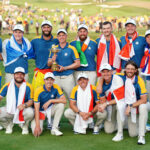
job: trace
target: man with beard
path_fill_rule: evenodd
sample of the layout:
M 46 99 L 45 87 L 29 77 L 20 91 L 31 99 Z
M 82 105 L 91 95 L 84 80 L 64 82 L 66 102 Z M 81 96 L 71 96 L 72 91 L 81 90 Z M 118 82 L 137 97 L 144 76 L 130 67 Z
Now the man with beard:
M 32 83 L 34 90 L 38 87 L 44 84 L 44 80 L 43 80 L 45 72 L 51 72 L 51 71 L 48 66 L 47 63 L 49 55 L 49 52 L 53 45 L 57 45 L 58 44 L 58 40 L 53 37 L 51 33 L 52 31 L 52 25 L 50 21 L 46 20 L 42 22 L 41 27 L 42 31 L 42 35 L 41 38 L 34 39 L 31 41 L 31 45 L 32 44 L 35 56 L 35 61 L 36 69 L 34 71 L 34 75 Z
M 13 131 L 13 125 L 15 124 L 19 124 L 19 125 L 22 129 L 22 134 L 27 134 L 29 133 L 28 128 L 29 122 L 33 119 L 34 113 L 32 108 L 31 107 L 33 104 L 33 91 L 32 87 L 29 83 L 25 82 L 25 72 L 24 68 L 20 67 L 17 67 L 14 72 L 14 79 L 11 80 L 11 82 L 5 84 L 2 88 L 0 92 L 0 100 L 2 100 L 6 95 L 6 106 L 0 108 L 0 125 L 4 128 L 6 128 L 6 134 L 11 134 Z
M 77 40 L 71 42 L 70 44 L 76 48 L 79 54 L 80 58 L 80 67 L 76 69 L 74 73 L 75 79 L 76 82 L 77 80 L 77 78 L 80 73 L 86 73 L 88 75 L 90 84 L 95 85 L 96 79 L 96 66 L 95 57 L 97 54 L 97 45 L 96 41 L 90 39 L 90 37 L 88 35 L 88 27 L 84 24 L 82 24 L 78 26 L 77 39 Z
M 146 44 L 145 39 L 144 37 L 138 35 L 138 32 L 136 30 L 136 22 L 132 19 L 128 20 L 127 20 L 126 24 L 125 22 L 126 35 L 121 37 L 120 39 L 121 41 L 121 50 L 119 54 L 120 58 L 121 56 L 122 61 L 121 65 L 123 66 L 120 68 L 124 69 L 125 67 L 125 65 L 128 60 L 133 60 L 137 65 L 139 69 L 141 62 L 142 58 L 144 55 L 144 49 Z
M 23 38 L 24 33 L 24 29 L 22 25 L 20 24 L 18 24 L 14 26 L 13 30 L 13 34 L 10 39 L 7 39 L 3 41 L 2 48 L 2 56 L 3 58 L 6 75 L 5 76 L 5 81 L 6 83 L 11 81 L 14 77 L 13 75 L 16 67 L 20 67 L 20 66 L 24 68 L 25 70 L 25 80 L 28 81 L 28 59 L 32 58 L 32 55 L 33 51 L 32 46 L 29 40 L 24 37 Z
M 112 34 L 113 30 L 111 22 L 107 21 L 105 21 L 102 25 L 102 32 L 103 34 L 96 40 L 98 44 L 97 61 L 97 75 L 100 76 L 100 74 L 99 70 L 101 65 L 105 63 L 106 63 L 110 64 L 113 69 L 113 70 L 118 69 L 120 69 L 121 65 L 121 60 L 118 55 L 120 51 L 120 45 L 117 39 L 113 33 Z

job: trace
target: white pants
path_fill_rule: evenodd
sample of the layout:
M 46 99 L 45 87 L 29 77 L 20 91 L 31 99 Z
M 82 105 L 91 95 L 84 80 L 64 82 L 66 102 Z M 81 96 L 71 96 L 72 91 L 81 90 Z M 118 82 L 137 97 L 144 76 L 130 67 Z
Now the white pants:
M 64 116 L 68 119 L 70 123 L 74 126 L 76 115 L 76 113 L 70 108 L 66 109 L 66 111 L 64 112 Z M 97 112 L 96 115 L 96 120 L 97 118 L 95 125 L 95 126 L 99 126 L 103 121 L 106 117 L 106 114 L 103 115 L 99 112 Z
M 0 110 L 0 125 L 4 127 L 5 129 L 8 125 L 13 124 L 13 119 L 14 115 L 10 114 L 7 113 L 6 108 L 7 107 L 1 107 Z M 27 109 L 26 107 L 23 111 L 23 114 L 25 122 L 23 125 L 23 126 L 27 126 L 28 128 L 29 123 L 33 118 L 34 117 L 34 113 L 33 108 L 29 107 Z
M 14 80 L 14 74 L 6 73 L 5 76 L 5 83 L 7 83 L 11 81 L 13 78 Z M 28 81 L 28 74 L 25 74 L 25 80 Z
M 59 104 L 54 104 L 52 107 L 51 113 L 51 117 L 53 117 L 54 118 L 53 123 L 52 129 L 58 128 L 58 126 L 64 111 L 64 106 L 66 106 L 62 103 L 57 103 Z M 31 122 L 31 126 L 32 132 L 34 135 L 34 131 L 36 126 L 35 119 Z M 43 130 L 43 126 L 44 120 L 40 120 L 40 126 L 42 132 Z
M 74 74 L 74 76 L 76 84 L 77 84 L 77 78 L 80 73 L 84 73 L 87 74 L 87 75 L 89 79 L 89 83 L 93 85 L 97 84 L 96 83 L 96 80 L 97 76 L 96 71 L 75 71 Z
M 141 104 L 139 107 L 139 115 L 137 115 L 136 123 L 133 123 L 131 119 L 131 114 L 128 118 L 128 128 L 129 136 L 134 137 L 138 135 L 141 136 L 145 136 L 145 130 L 148 117 L 147 104 Z
M 55 76 L 55 83 L 59 85 L 62 90 L 66 93 L 68 100 L 70 97 L 70 95 L 72 90 L 75 85 L 74 77 L 72 73 L 71 75 L 65 76 Z

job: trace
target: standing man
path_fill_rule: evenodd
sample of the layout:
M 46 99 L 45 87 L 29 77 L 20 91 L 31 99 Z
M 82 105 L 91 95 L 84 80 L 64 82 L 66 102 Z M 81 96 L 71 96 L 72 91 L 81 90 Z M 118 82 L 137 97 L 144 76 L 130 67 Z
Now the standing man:
M 114 71 L 116 68 L 117 70 L 121 69 L 121 60 L 118 55 L 119 55 L 120 50 L 120 46 L 118 41 L 114 34 L 112 34 L 113 30 L 111 22 L 107 21 L 102 24 L 102 32 L 103 34 L 96 40 L 98 44 L 97 61 L 97 76 L 100 76 L 100 71 L 99 73 L 100 67 L 101 65 L 105 63 L 106 63 L 110 64 Z
M 75 79 L 77 82 L 77 78 L 80 73 L 86 73 L 88 75 L 90 84 L 95 85 L 96 79 L 96 66 L 95 57 L 97 54 L 97 45 L 96 41 L 90 39 L 90 37 L 88 35 L 88 27 L 84 24 L 82 24 L 78 26 L 77 40 L 71 42 L 70 44 L 76 48 L 79 54 L 80 58 L 80 62 L 81 66 L 79 68 L 78 67 L 74 73 Z
M 75 134 L 77 133 L 80 134 L 86 134 L 86 130 L 89 124 L 93 122 L 93 115 L 96 115 L 97 119 L 94 129 L 93 134 L 99 134 L 99 125 L 102 123 L 103 119 L 100 114 L 101 113 L 97 112 L 97 105 L 99 102 L 96 91 L 96 87 L 90 84 L 89 81 L 88 76 L 84 73 L 80 73 L 78 76 L 77 81 L 78 85 L 74 87 L 71 93 L 70 102 L 70 108 L 67 109 L 64 114 L 67 119 L 69 119 L 70 123 L 73 125 Z M 104 117 L 106 117 L 105 115 Z
M 13 34 L 10 39 L 7 39 L 3 41 L 2 50 L 2 56 L 4 61 L 4 65 L 6 74 L 5 77 L 5 81 L 6 83 L 11 81 L 14 77 L 13 75 L 16 67 L 23 67 L 25 71 L 25 80 L 28 81 L 28 59 L 32 58 L 33 50 L 31 44 L 28 39 L 27 39 L 23 37 L 24 33 L 24 29 L 22 25 L 20 24 L 18 24 L 14 26 L 13 30 Z
M 6 128 L 6 134 L 11 134 L 13 131 L 13 125 L 15 124 L 19 124 L 19 125 L 22 129 L 22 134 L 27 134 L 29 133 L 28 128 L 29 122 L 33 119 L 34 113 L 32 108 L 31 107 L 33 104 L 33 90 L 30 84 L 26 82 L 25 81 L 25 72 L 24 68 L 20 67 L 17 67 L 14 71 L 14 79 L 11 80 L 11 82 L 5 84 L 2 88 L 0 92 L 0 100 L 2 100 L 6 95 L 6 106 L 0 108 L 0 125 L 4 128 Z
M 46 20 L 42 22 L 41 27 L 42 31 L 42 35 L 41 38 L 34 39 L 31 41 L 32 47 L 33 45 L 33 50 L 35 54 L 35 61 L 36 69 L 34 71 L 34 75 L 32 83 L 34 90 L 38 87 L 39 87 L 44 84 L 44 80 L 43 80 L 45 72 L 49 72 L 51 71 L 48 66 L 47 64 L 50 50 L 51 49 L 53 45 L 57 45 L 58 44 L 58 40 L 53 37 L 51 33 L 52 31 L 52 25 L 50 21 Z
M 51 123 L 51 117 L 53 117 L 53 124 L 51 132 L 52 135 L 60 136 L 64 134 L 58 130 L 58 126 L 60 122 L 60 120 L 62 116 L 64 111 L 64 107 L 66 103 L 66 100 L 61 89 L 60 88 L 57 84 L 54 84 L 55 78 L 52 72 L 47 72 L 44 77 L 44 85 L 36 89 L 34 96 L 34 102 L 35 114 L 35 118 L 32 122 L 31 124 L 32 132 L 36 138 L 37 137 L 39 137 L 43 130 L 43 124 L 46 116 L 50 125 Z
M 59 45 L 57 46 L 60 51 L 57 54 L 57 56 L 53 56 L 55 55 L 51 52 L 50 53 L 50 58 L 48 60 L 48 66 L 52 67 L 51 66 L 55 59 L 59 66 L 59 70 L 58 71 L 54 71 L 55 79 L 56 84 L 57 84 L 64 90 L 67 95 L 68 99 L 69 99 L 71 92 L 71 91 L 75 85 L 75 83 L 73 75 L 74 69 L 80 67 L 80 62 L 78 53 L 76 49 L 72 46 L 68 44 L 66 40 L 67 40 L 67 33 L 65 29 L 59 29 L 57 33 L 57 37 L 59 41 Z
M 122 69 L 125 69 L 125 65 L 128 60 L 133 60 L 137 65 L 139 69 L 140 66 L 142 57 L 144 56 L 144 50 L 146 42 L 145 43 L 145 38 L 141 36 L 139 36 L 137 31 L 136 30 L 136 22 L 132 19 L 128 20 L 127 20 L 126 24 L 125 22 L 126 35 L 121 37 L 120 39 L 121 41 L 121 50 L 119 54 L 120 58 L 121 56 L 122 62 Z

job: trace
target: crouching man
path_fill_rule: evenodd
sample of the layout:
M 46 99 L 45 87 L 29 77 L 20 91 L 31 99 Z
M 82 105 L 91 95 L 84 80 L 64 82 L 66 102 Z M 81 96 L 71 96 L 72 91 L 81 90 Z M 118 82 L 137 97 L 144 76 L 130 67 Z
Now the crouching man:
M 13 125 L 15 124 L 19 124 L 19 125 L 22 129 L 22 134 L 27 134 L 29 133 L 28 128 L 29 122 L 33 119 L 34 115 L 33 109 L 31 107 L 33 104 L 33 90 L 30 84 L 26 82 L 25 81 L 25 72 L 24 68 L 20 67 L 17 67 L 14 71 L 14 79 L 11 80 L 11 82 L 5 84 L 2 88 L 0 92 L 0 100 L 2 100 L 6 95 L 6 106 L 0 108 L 0 125 L 4 128 L 6 128 L 6 134 L 11 134 L 13 131 Z
M 93 115 L 96 114 L 97 119 L 94 129 L 93 134 L 98 134 L 99 132 L 99 125 L 102 123 L 100 122 L 104 119 L 98 119 L 102 117 L 99 116 L 99 111 L 97 114 L 97 105 L 99 102 L 96 91 L 96 87 L 90 84 L 89 81 L 88 76 L 84 73 L 80 73 L 77 78 L 77 81 L 78 85 L 74 87 L 71 93 L 70 102 L 70 108 L 67 109 L 64 114 L 67 119 L 69 119 L 70 123 L 72 124 L 74 128 L 74 132 L 77 133 L 82 134 L 86 134 L 86 130 L 89 124 L 93 122 Z
M 58 127 L 59 123 L 64 111 L 64 107 L 66 103 L 66 100 L 60 87 L 56 84 L 54 84 L 55 78 L 53 74 L 54 73 L 49 72 L 45 74 L 44 79 L 45 84 L 37 89 L 35 92 L 34 99 L 35 117 L 35 118 L 31 123 L 32 132 L 36 138 L 38 136 L 42 133 L 43 129 L 43 124 L 46 117 L 47 117 L 49 125 L 50 123 L 51 125 L 51 117 L 53 117 L 53 123 L 51 133 L 53 135 L 59 136 L 64 134 L 58 130 Z

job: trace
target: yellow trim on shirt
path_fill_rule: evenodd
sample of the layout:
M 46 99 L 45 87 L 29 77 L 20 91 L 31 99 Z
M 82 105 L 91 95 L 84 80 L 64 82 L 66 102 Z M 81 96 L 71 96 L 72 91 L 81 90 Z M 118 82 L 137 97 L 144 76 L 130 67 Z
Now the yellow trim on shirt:
M 0 91 L 0 94 L 6 86 L 9 86 L 7 85 L 11 82 L 9 82 L 4 85 L 3 86 Z
M 145 84 L 143 79 L 139 76 L 138 77 L 138 83 L 141 89 L 141 94 L 146 94 L 147 92 Z
M 58 90 L 59 95 L 63 95 L 63 93 L 61 89 L 57 84 L 53 84 L 53 87 Z
M 79 55 L 77 49 L 73 46 L 69 45 L 68 48 L 71 48 L 73 51 L 76 58 L 77 59 L 79 59 Z
M 71 92 L 70 99 L 75 99 L 75 95 L 77 91 L 78 87 L 78 85 L 74 87 Z
M 27 82 L 26 84 L 30 89 L 30 98 L 33 99 L 34 97 L 34 93 L 33 95 L 34 91 L 33 93 L 33 88 L 31 84 Z
M 37 102 L 38 102 L 38 98 L 41 92 L 45 91 L 44 90 L 43 86 L 40 86 L 42 87 L 37 88 L 34 94 L 34 101 Z

